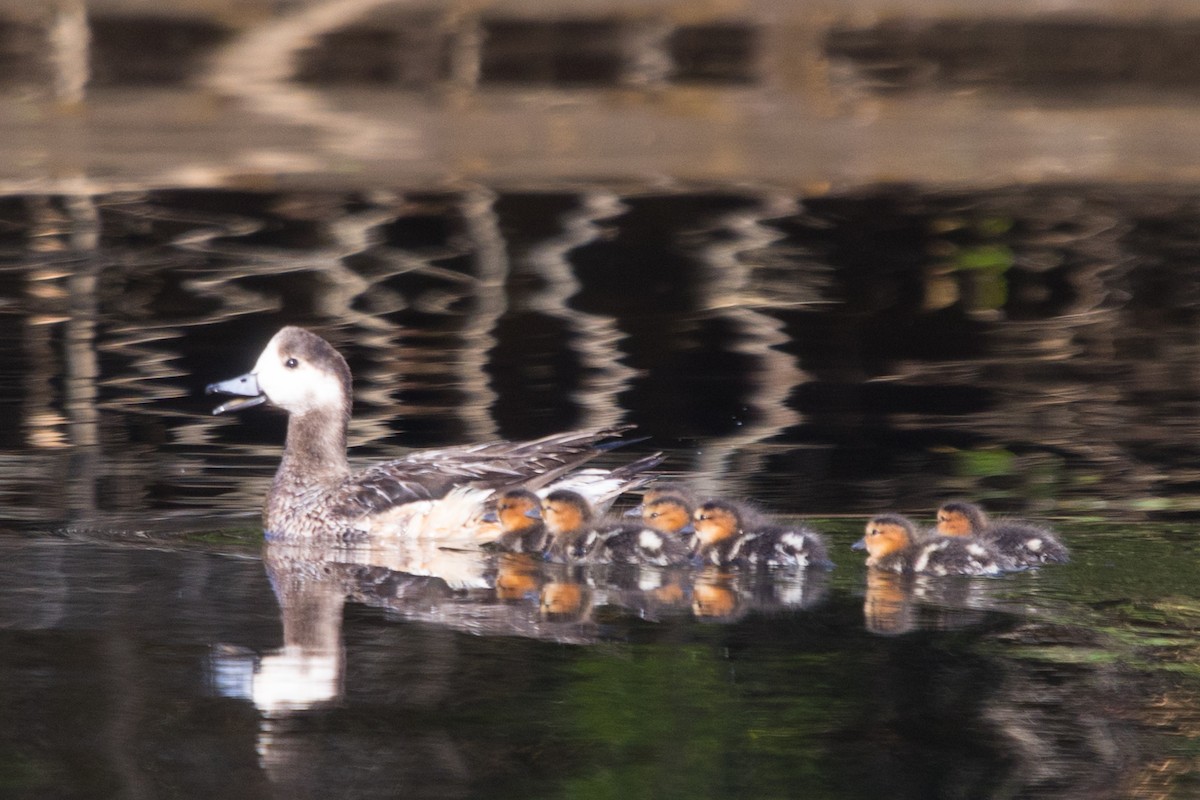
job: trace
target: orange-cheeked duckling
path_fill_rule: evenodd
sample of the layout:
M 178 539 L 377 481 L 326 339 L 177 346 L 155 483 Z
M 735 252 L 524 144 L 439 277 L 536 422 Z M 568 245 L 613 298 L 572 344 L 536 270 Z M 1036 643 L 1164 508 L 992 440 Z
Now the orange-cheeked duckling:
M 641 504 L 641 518 L 645 526 L 653 530 L 673 536 L 688 545 L 692 544 L 694 529 L 691 508 L 685 499 L 674 495 L 662 495 Z
M 815 566 L 829 569 L 833 566 L 823 539 L 814 531 L 803 526 L 795 527 L 755 525 L 753 529 L 747 529 L 745 510 L 739 504 L 721 500 L 710 500 L 701 504 L 694 513 L 695 540 L 694 545 L 695 553 L 703 562 L 723 566 L 739 564 L 765 566 L 804 567 Z
M 489 548 L 506 552 L 525 553 L 543 553 L 549 541 L 549 536 L 541 516 L 541 499 L 533 492 L 523 489 L 513 489 L 504 492 L 496 499 L 495 510 L 484 516 L 485 520 L 489 520 L 493 515 L 500 524 L 502 532 L 498 538 L 489 544 Z
M 972 536 L 991 545 L 1009 568 L 1033 567 L 1048 563 L 1065 563 L 1069 561 L 1069 553 L 1066 547 L 1049 529 L 1020 520 L 991 520 L 979 505 L 962 501 L 952 501 L 943 504 L 937 511 L 937 532 L 942 535 L 955 537 Z
M 873 517 L 866 525 L 864 537 L 853 545 L 853 549 L 868 551 L 867 566 L 892 572 L 937 575 L 997 575 L 1004 571 L 997 554 L 991 546 L 972 537 L 959 537 L 937 536 L 930 538 L 919 538 L 914 523 L 905 517 L 893 513 Z
M 569 490 L 557 490 L 548 494 L 542 503 L 542 517 L 552 539 L 545 553 L 550 560 L 634 564 L 665 566 L 687 563 L 691 556 L 690 548 L 675 536 L 640 526 L 618 525 L 596 521 L 594 512 L 582 495 Z

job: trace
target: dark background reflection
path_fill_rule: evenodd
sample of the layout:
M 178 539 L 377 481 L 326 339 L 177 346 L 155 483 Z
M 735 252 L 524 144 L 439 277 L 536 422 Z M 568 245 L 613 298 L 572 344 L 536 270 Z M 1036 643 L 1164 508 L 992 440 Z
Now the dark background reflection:
M 247 484 L 268 477 L 284 420 L 268 412 L 213 419 L 200 386 L 248 367 L 271 332 L 286 322 L 311 326 L 346 352 L 356 376 L 357 402 L 352 437 L 362 455 L 482 438 L 535 436 L 574 426 L 631 421 L 672 457 L 667 467 L 800 513 L 861 513 L 883 506 L 925 509 L 947 494 L 967 493 L 1025 511 L 1191 512 L 1197 459 L 1197 316 L 1195 197 L 1178 191 L 1053 188 L 957 193 L 891 187 L 833 197 L 804 198 L 752 192 L 615 193 L 599 186 L 580 193 L 400 193 L 173 191 L 112 194 L 83 202 L 55 196 L 10 197 L 1 210 L 9 250 L 1 370 L 12 377 L 7 400 L 18 423 L 4 431 L 12 494 L 37 493 L 65 477 L 94 484 L 61 497 L 99 512 L 161 510 L 186 506 L 248 511 Z

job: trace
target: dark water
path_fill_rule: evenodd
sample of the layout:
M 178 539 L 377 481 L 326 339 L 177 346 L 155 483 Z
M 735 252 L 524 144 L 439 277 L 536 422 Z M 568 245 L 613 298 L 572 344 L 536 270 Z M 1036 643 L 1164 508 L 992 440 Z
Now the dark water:
M 1198 452 L 1197 195 L 1178 190 L 1061 187 L 951 194 L 900 187 L 813 199 L 745 188 L 670 192 L 591 190 L 517 193 L 157 192 L 90 197 L 16 196 L 0 199 L 0 398 L 11 420 L 0 432 L 0 483 L 9 531 L 0 536 L 0 795 L 16 797 L 464 797 L 468 796 L 1187 797 L 1195 793 L 1200 596 L 1195 525 Z M 202 385 L 246 370 L 272 331 L 285 322 L 311 326 L 346 352 L 357 379 L 352 442 L 363 460 L 419 447 L 630 421 L 648 438 L 619 457 L 666 450 L 666 470 L 708 490 L 750 497 L 779 517 L 806 516 L 830 537 L 839 567 L 827 575 L 561 573 L 517 561 L 419 553 L 261 551 L 256 513 L 278 457 L 283 421 L 265 410 L 214 419 Z M 977 496 L 992 509 L 1052 520 L 1074 552 L 1073 564 L 994 579 L 909 584 L 870 576 L 850 548 L 867 513 L 894 508 L 924 518 L 949 495 Z

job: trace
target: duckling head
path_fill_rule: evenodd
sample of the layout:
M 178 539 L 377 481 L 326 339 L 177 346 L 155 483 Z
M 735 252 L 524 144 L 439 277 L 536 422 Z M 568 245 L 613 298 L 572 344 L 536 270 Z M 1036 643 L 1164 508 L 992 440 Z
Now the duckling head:
M 693 516 L 696 540 L 701 547 L 710 547 L 737 534 L 741 527 L 742 522 L 737 508 L 730 504 L 719 500 L 712 500 L 699 505 Z
M 553 535 L 558 536 L 579 531 L 592 521 L 593 515 L 591 507 L 583 496 L 573 491 L 560 489 L 550 493 L 542 500 L 541 513 L 546 527 Z
M 903 516 L 887 514 L 874 517 L 866 524 L 864 537 L 852 545 L 853 549 L 867 551 L 868 557 L 866 562 L 868 566 L 876 564 L 883 558 L 908 546 L 915 539 L 915 528 L 912 522 Z
M 505 532 L 526 530 L 536 524 L 541 518 L 541 501 L 535 493 L 522 489 L 515 489 L 507 491 L 500 495 L 496 502 L 496 517 Z
M 652 500 L 643 502 L 641 513 L 643 521 L 648 527 L 663 533 L 684 533 L 692 531 L 692 513 L 682 498 L 671 495 L 665 495 Z
M 988 527 L 989 521 L 984 511 L 977 505 L 971 503 L 959 501 L 952 501 L 943 504 L 937 511 L 937 530 L 939 534 L 950 536 L 968 536 L 979 533 Z
M 324 339 L 302 328 L 287 326 L 276 333 L 268 343 L 251 372 L 235 378 L 209 385 L 206 391 L 235 395 L 239 398 L 220 405 L 213 413 L 218 414 L 267 402 L 293 415 L 303 415 L 313 412 L 336 413 L 346 420 L 350 419 L 351 375 L 345 359 Z
M 642 496 L 642 504 L 647 505 L 666 497 L 673 497 L 678 499 L 684 504 L 690 506 L 694 505 L 695 497 L 691 489 L 684 484 L 672 482 L 659 482 L 645 489 Z

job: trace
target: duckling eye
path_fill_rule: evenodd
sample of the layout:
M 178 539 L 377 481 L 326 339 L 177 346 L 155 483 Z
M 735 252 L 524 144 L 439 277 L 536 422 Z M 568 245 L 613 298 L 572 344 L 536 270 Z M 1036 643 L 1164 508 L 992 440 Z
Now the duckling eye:
M 293 369 L 297 367 L 299 363 L 297 359 L 293 357 L 289 357 L 284 363 L 285 367 L 289 369 Z

